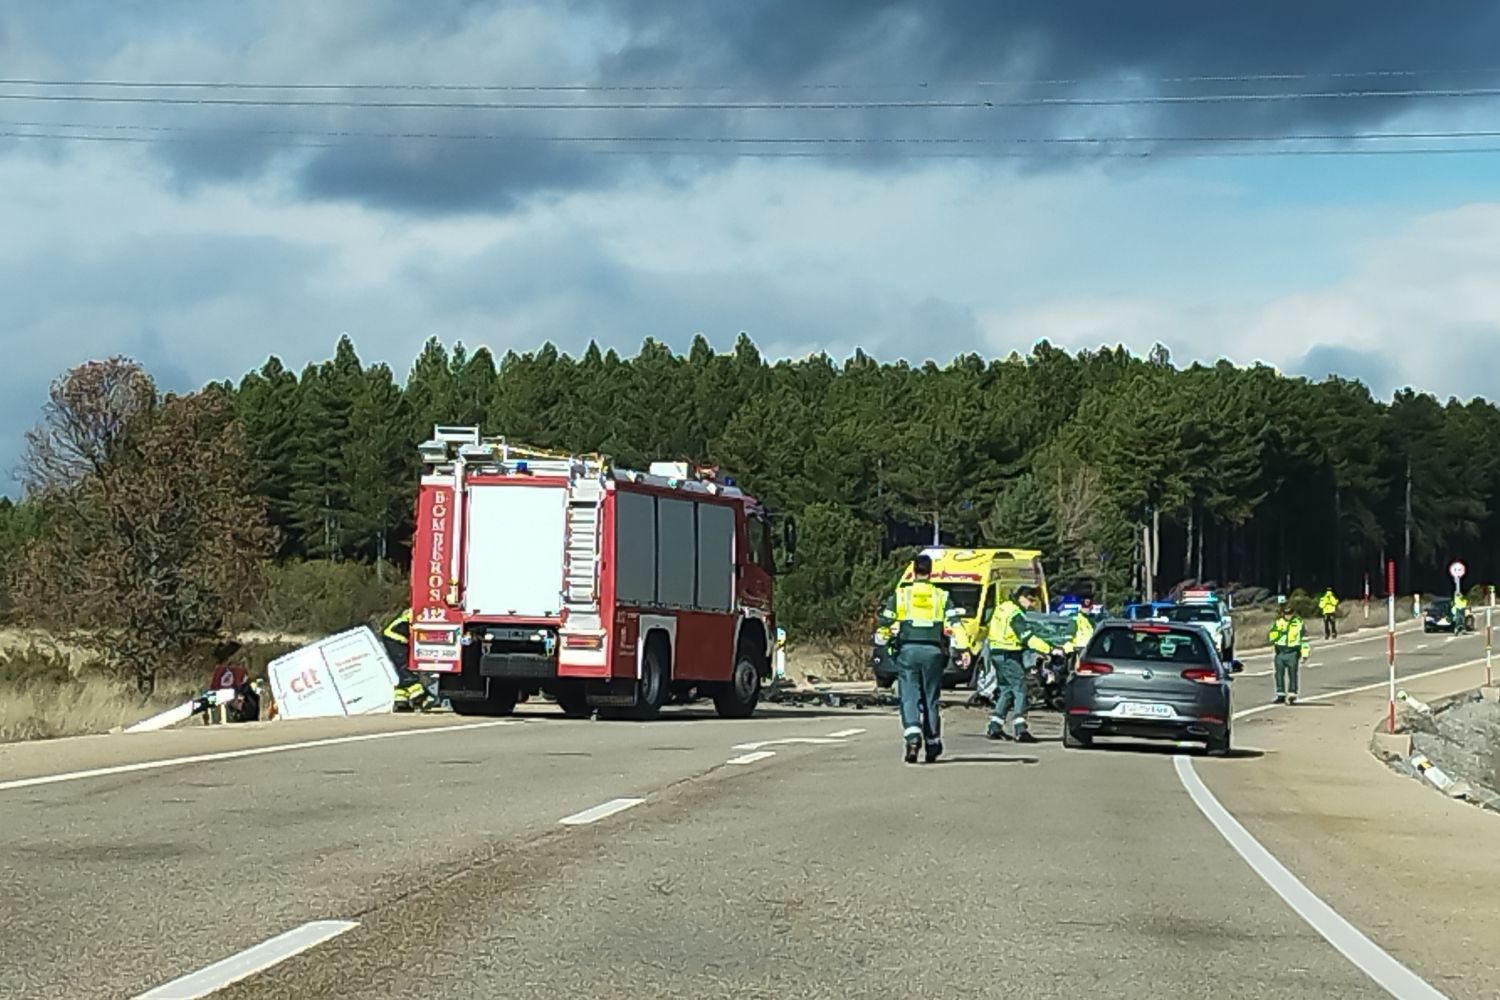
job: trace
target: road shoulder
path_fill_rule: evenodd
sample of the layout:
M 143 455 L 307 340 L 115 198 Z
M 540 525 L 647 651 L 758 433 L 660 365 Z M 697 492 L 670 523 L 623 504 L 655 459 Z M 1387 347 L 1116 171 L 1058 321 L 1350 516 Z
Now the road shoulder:
M 1500 819 L 1392 772 L 1369 752 L 1371 730 L 1385 714 L 1385 692 L 1370 691 L 1249 717 L 1236 722 L 1236 743 L 1265 754 L 1257 760 L 1201 761 L 1196 764 L 1203 781 L 1236 818 L 1315 893 L 1375 941 L 1454 1000 L 1500 994 L 1500 973 L 1488 951 L 1500 924 L 1500 856 L 1488 849 L 1500 832 Z M 1403 685 L 1414 694 L 1427 700 L 1479 686 L 1483 669 L 1474 666 Z

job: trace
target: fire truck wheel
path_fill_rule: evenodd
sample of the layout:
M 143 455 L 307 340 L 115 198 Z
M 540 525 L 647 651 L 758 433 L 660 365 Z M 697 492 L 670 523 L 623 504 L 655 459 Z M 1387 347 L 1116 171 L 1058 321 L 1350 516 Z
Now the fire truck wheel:
M 640 721 L 647 721 L 657 718 L 670 693 L 670 680 L 666 663 L 660 644 L 653 642 L 647 646 L 642 664 L 642 675 L 637 683 L 636 704 L 622 712 L 624 718 Z
M 715 707 L 719 716 L 727 718 L 745 718 L 752 715 L 758 703 L 761 691 L 761 678 L 759 668 L 754 659 L 746 653 L 741 653 L 736 662 L 730 681 L 717 687 L 714 694 Z
M 571 683 L 567 684 L 559 684 L 555 692 L 556 701 L 563 714 L 570 718 L 585 718 L 591 714 L 591 709 L 588 703 L 586 691 L 582 683 Z
M 454 700 L 452 704 L 456 714 L 480 716 L 508 716 L 513 714 L 519 695 L 517 688 L 512 684 L 491 679 L 488 694 L 484 699 L 468 700 Z

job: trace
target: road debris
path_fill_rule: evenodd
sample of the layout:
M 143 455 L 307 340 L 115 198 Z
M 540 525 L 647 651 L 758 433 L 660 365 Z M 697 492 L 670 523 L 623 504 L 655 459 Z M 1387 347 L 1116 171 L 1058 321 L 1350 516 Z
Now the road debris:
M 1397 730 L 1410 739 L 1410 749 L 1406 754 L 1376 751 L 1397 771 L 1424 782 L 1451 797 L 1470 801 L 1492 809 L 1500 809 L 1500 703 L 1476 691 L 1430 704 L 1398 695 L 1402 708 Z

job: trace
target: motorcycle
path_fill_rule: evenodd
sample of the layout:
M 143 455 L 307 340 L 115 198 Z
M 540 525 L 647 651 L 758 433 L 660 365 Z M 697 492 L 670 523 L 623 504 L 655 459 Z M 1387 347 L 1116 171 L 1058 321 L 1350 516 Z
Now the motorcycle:
M 1028 705 L 1044 706 L 1060 712 L 1065 708 L 1065 687 L 1072 670 L 1072 655 L 1055 653 L 1044 656 L 1036 655 L 1025 670 Z M 975 690 L 966 703 L 970 707 L 992 707 L 995 703 L 998 678 L 996 670 L 985 658 L 975 670 Z
M 1039 656 L 1032 671 L 1028 671 L 1028 679 L 1034 676 L 1037 688 L 1036 703 L 1045 705 L 1057 711 L 1062 711 L 1065 707 L 1065 687 L 1072 668 L 1068 654 L 1053 653 L 1046 656 Z M 1028 698 L 1032 696 L 1028 690 Z

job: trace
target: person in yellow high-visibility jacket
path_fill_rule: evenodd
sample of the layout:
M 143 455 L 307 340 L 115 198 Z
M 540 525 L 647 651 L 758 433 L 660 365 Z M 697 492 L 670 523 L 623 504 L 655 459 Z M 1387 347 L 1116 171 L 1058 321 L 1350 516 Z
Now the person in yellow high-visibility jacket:
M 394 690 L 396 708 L 419 709 L 429 700 L 428 692 L 415 673 L 410 670 L 410 658 L 409 639 L 412 610 L 408 608 L 384 627 L 381 638 L 399 679 Z
M 986 737 L 993 740 L 1013 738 L 1004 731 L 1008 723 L 1016 741 L 1026 743 L 1038 742 L 1028 731 L 1025 715 L 1026 703 L 1024 652 L 1030 650 L 1046 656 L 1062 652 L 1038 636 L 1034 624 L 1026 616 L 1038 596 L 1037 587 L 1021 586 L 1015 592 L 1013 598 L 1002 603 L 991 617 L 988 636 L 991 655 L 997 671 L 997 687 L 995 703 L 986 731 Z
M 1461 634 L 1466 631 L 1468 601 L 1461 592 L 1456 592 L 1452 601 L 1450 612 L 1450 619 L 1453 624 L 1453 631 L 1455 635 Z
M 1092 610 L 1091 601 L 1085 600 L 1081 608 L 1075 612 L 1073 621 L 1074 627 L 1074 633 L 1068 645 L 1072 650 L 1080 652 L 1086 647 L 1094 632 L 1094 624 L 1088 613 Z
M 1337 622 L 1336 617 L 1339 605 L 1339 601 L 1331 587 L 1328 587 L 1318 599 L 1318 609 L 1324 624 L 1325 639 L 1337 638 Z
M 931 583 L 932 561 L 927 554 L 918 554 L 913 561 L 913 582 L 898 586 L 882 613 L 882 620 L 890 635 L 889 646 L 897 667 L 901 723 L 903 728 L 904 760 L 916 764 L 919 752 L 925 743 L 927 763 L 935 762 L 942 752 L 941 729 L 939 710 L 943 671 L 948 659 L 948 648 L 957 614 L 945 591 Z
M 1298 696 L 1298 671 L 1301 660 L 1307 655 L 1308 648 L 1304 635 L 1302 619 L 1289 609 L 1283 597 L 1279 602 L 1278 614 L 1267 634 L 1274 651 L 1275 703 L 1295 704 Z

